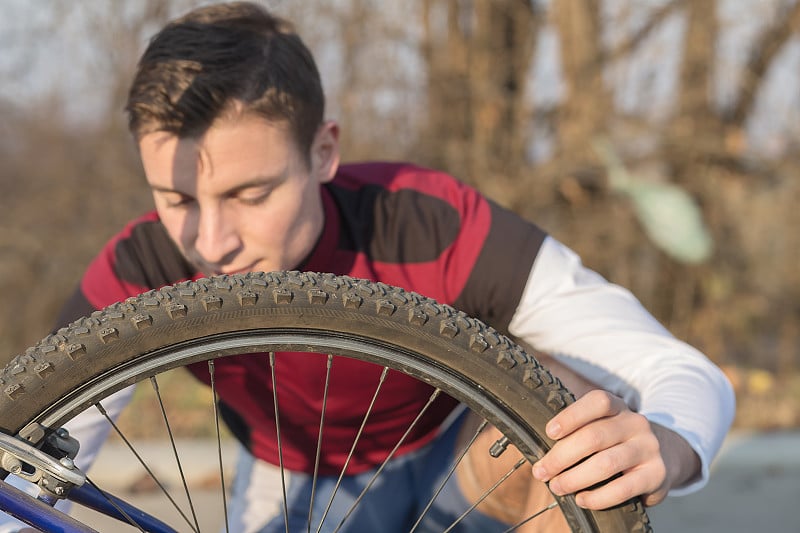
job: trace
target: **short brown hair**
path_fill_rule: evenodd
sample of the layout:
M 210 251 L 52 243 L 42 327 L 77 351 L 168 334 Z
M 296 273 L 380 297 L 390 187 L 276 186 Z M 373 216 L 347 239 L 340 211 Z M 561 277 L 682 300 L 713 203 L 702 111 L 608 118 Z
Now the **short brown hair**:
M 129 118 L 129 129 L 137 139 L 150 132 L 165 131 L 183 138 L 200 136 L 223 114 L 237 102 L 243 104 L 243 111 L 256 113 L 271 121 L 286 121 L 302 153 L 308 155 L 317 129 L 323 120 L 324 96 L 318 71 L 312 55 L 288 21 L 275 16 L 256 4 L 245 2 L 235 2 L 199 8 L 169 23 L 153 37 L 141 58 L 129 92 L 126 108 Z

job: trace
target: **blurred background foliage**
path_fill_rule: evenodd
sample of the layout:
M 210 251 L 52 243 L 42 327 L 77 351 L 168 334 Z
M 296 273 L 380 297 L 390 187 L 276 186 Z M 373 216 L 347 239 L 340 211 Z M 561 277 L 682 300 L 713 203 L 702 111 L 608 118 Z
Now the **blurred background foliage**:
M 740 397 L 739 425 L 751 427 L 795 427 L 800 424 L 800 213 L 799 148 L 800 140 L 800 3 L 794 0 L 411 0 L 391 4 L 377 0 L 286 1 L 262 2 L 294 21 L 318 59 L 328 94 L 328 115 L 341 123 L 344 160 L 401 159 L 445 169 L 531 220 L 579 252 L 590 267 L 630 289 L 676 334 L 702 349 L 730 375 Z M 8 15 L 0 26 L 0 353 L 14 355 L 43 336 L 92 255 L 126 220 L 151 206 L 136 153 L 126 130 L 122 106 L 135 61 L 153 32 L 169 18 L 203 2 L 188 0 L 121 2 L 0 0 Z

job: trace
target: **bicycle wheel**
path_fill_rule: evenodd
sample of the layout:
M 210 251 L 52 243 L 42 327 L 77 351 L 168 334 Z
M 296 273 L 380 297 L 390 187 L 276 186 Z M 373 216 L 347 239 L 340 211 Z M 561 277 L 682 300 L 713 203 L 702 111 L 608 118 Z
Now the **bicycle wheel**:
M 545 423 L 559 410 L 574 400 L 567 390 L 520 347 L 485 324 L 427 298 L 388 285 L 327 274 L 276 272 L 216 277 L 174 285 L 140 295 L 97 312 L 49 336 L 13 360 L 0 375 L 0 431 L 19 436 L 35 443 L 82 411 L 124 387 L 176 367 L 238 354 L 308 352 L 350 358 L 378 365 L 416 378 L 460 401 L 501 431 L 528 461 L 534 461 L 553 445 L 544 432 Z M 599 513 L 579 508 L 569 496 L 553 498 L 573 532 L 650 531 L 649 521 L 638 499 Z

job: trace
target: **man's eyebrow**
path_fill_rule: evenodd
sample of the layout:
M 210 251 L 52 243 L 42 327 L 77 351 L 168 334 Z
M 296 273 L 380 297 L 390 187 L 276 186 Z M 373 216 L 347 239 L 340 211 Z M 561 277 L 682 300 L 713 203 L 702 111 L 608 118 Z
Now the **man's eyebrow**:
M 237 185 L 226 191 L 226 194 L 233 194 L 251 188 L 267 186 L 271 186 L 281 182 L 286 178 L 286 172 L 281 172 L 274 175 L 263 175 L 255 177 L 243 183 Z
M 224 194 L 234 194 L 243 190 L 256 187 L 269 186 L 282 182 L 286 177 L 286 172 L 281 172 L 275 175 L 264 175 L 255 177 L 243 183 L 237 185 L 225 191 Z M 185 194 L 182 191 L 165 186 L 155 184 L 151 184 L 150 189 L 157 192 Z
M 167 187 L 159 185 L 155 185 L 151 184 L 150 187 L 151 190 L 159 192 L 171 193 L 175 193 L 184 194 L 181 191 Z

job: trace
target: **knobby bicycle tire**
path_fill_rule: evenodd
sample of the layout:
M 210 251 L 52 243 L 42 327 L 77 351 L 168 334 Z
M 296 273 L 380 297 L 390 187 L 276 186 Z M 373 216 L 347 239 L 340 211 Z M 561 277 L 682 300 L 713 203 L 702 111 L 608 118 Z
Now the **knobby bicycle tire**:
M 431 384 L 463 402 L 503 432 L 529 461 L 541 456 L 553 443 L 544 433 L 545 422 L 574 399 L 561 383 L 518 345 L 482 322 L 423 296 L 384 284 L 339 276 L 292 271 L 225 276 L 180 283 L 130 298 L 79 320 L 49 336 L 10 362 L 0 374 L 0 431 L 36 442 L 84 409 L 121 388 L 169 368 L 233 353 L 272 351 L 322 351 L 373 362 L 399 370 Z M 638 498 L 608 510 L 590 511 L 578 507 L 571 496 L 555 498 L 570 527 L 577 532 L 649 532 L 652 527 Z

